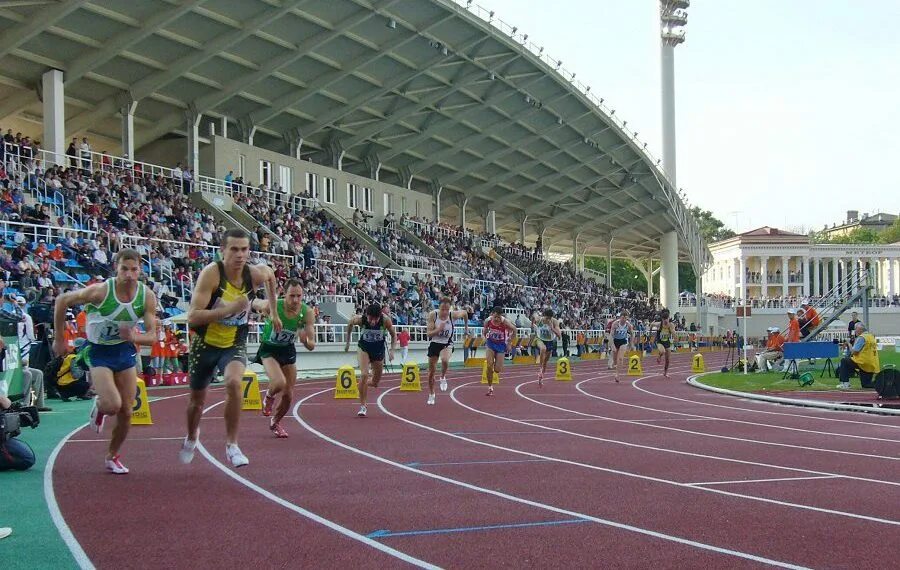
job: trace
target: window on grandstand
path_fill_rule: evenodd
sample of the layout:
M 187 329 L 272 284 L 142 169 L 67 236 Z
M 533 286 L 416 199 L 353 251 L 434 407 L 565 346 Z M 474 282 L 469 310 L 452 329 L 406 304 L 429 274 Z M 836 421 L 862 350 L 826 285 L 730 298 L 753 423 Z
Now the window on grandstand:
M 324 177 L 324 202 L 330 204 L 334 204 L 334 195 L 335 179 L 328 177 Z
M 392 203 L 392 196 L 386 192 L 383 196 L 383 202 L 384 216 L 388 215 L 391 211 Z
M 357 200 L 357 185 L 349 183 L 347 185 L 347 204 L 348 208 L 353 209 L 357 208 L 358 201 Z
M 246 176 L 246 155 L 239 155 L 238 176 L 242 177 Z
M 260 184 L 264 184 L 266 187 L 271 188 L 272 178 L 272 164 L 268 161 L 260 160 L 260 167 L 259 176 Z
M 309 196 L 313 198 L 318 198 L 318 177 L 315 173 L 307 172 L 306 175 L 306 190 Z
M 290 195 L 292 191 L 292 169 L 287 166 L 279 165 L 279 183 L 286 194 Z
M 363 189 L 363 209 L 368 212 L 374 212 L 372 195 L 373 193 L 371 188 L 365 187 Z

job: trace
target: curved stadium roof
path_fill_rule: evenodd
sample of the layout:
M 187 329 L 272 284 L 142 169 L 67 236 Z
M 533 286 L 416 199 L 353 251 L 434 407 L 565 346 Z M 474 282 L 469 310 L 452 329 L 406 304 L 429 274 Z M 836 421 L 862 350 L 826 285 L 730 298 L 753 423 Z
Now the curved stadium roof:
M 570 252 L 574 235 L 580 246 L 604 251 L 611 234 L 615 256 L 654 257 L 662 233 L 678 230 L 682 258 L 703 266 L 711 259 L 695 223 L 645 147 L 599 100 L 524 36 L 476 7 L 449 0 L 22 0 L 0 4 L 0 118 L 17 113 L 41 115 L 34 88 L 47 68 L 63 69 L 66 91 L 66 133 L 87 131 L 119 139 L 119 108 L 130 98 L 139 101 L 134 122 L 138 146 L 183 130 L 186 110 L 215 118 L 228 117 L 234 130 L 255 127 L 254 145 L 284 152 L 289 137 L 303 137 L 303 153 L 318 161 L 336 149 L 344 151 L 344 169 L 366 174 L 372 161 L 382 164 L 381 180 L 412 180 L 412 187 L 426 191 L 434 184 L 442 185 L 442 215 L 457 216 L 458 203 L 466 198 L 470 221 L 494 208 L 498 231 L 517 240 L 521 220 L 527 216 L 530 240 L 543 227 L 545 244 Z

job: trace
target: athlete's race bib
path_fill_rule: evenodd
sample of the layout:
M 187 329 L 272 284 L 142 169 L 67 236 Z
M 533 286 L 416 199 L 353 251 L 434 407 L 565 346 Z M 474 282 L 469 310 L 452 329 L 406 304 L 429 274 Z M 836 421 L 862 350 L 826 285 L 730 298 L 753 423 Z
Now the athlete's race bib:
M 241 326 L 247 323 L 249 315 L 249 311 L 244 311 L 236 315 L 231 316 L 221 320 L 220 323 L 225 326 Z
M 100 342 L 109 342 L 121 340 L 120 327 L 119 323 L 110 321 L 108 321 L 101 324 L 98 337 Z
M 283 329 L 281 332 L 277 332 L 273 329 L 270 334 L 268 341 L 272 344 L 288 345 L 293 344 L 296 336 L 296 331 Z
M 383 330 L 364 329 L 360 336 L 360 340 L 364 342 L 379 342 L 384 340 L 384 334 Z

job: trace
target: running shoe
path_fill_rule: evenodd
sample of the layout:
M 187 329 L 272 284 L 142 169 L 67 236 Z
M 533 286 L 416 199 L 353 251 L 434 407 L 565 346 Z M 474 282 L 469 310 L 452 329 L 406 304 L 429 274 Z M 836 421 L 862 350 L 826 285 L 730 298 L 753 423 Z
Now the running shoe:
M 840 383 L 837 385 L 837 389 L 843 390 L 847 390 L 851 389 L 851 386 L 849 382 L 845 383 Z
M 441 376 L 440 381 L 440 387 L 441 391 L 447 391 L 448 387 L 448 383 L 446 377 Z
M 492 386 L 488 388 L 490 389 L 489 390 L 486 395 L 489 396 L 493 396 L 494 394 L 494 390 Z
M 287 438 L 288 434 L 286 430 L 281 426 L 279 422 L 275 422 L 273 417 L 270 423 L 270 430 L 274 433 L 277 438 Z
M 197 440 L 190 440 L 186 437 L 183 442 L 182 448 L 179 453 L 179 459 L 181 463 L 185 464 L 189 464 L 193 460 L 197 443 Z
M 538 382 L 538 386 L 541 387 L 543 386 L 544 374 L 542 371 L 539 375 Z
M 361 406 L 357 414 L 358 417 L 366 417 L 367 413 L 367 409 L 366 405 L 361 405 Z
M 98 404 L 98 398 L 94 397 L 93 406 L 90 412 L 90 420 L 89 427 L 97 433 L 102 432 L 106 416 L 100 410 Z
M 106 459 L 105 462 L 106 469 L 110 472 L 114 474 L 129 474 L 129 469 L 123 465 L 120 459 L 120 455 L 116 455 L 111 459 Z
M 237 444 L 233 443 L 226 445 L 226 455 L 227 457 L 235 468 L 245 466 L 249 464 L 249 460 L 241 451 Z
M 433 394 L 429 394 L 427 401 L 427 405 L 435 405 L 435 395 Z
M 269 395 L 268 390 L 264 398 L 264 404 L 262 412 L 262 416 L 268 417 L 272 415 L 273 410 L 275 401 L 275 397 Z

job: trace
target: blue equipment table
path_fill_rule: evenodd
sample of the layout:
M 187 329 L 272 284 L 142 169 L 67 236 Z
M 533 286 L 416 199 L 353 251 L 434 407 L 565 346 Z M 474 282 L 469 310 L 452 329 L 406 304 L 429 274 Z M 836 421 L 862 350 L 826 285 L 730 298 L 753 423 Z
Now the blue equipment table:
M 784 343 L 784 359 L 790 362 L 788 368 L 782 378 L 786 378 L 790 375 L 799 374 L 797 366 L 797 359 L 826 358 L 826 363 L 820 375 L 822 378 L 827 371 L 830 377 L 835 375 L 834 367 L 832 359 L 839 357 L 840 345 L 830 342 L 793 342 L 795 343 Z

